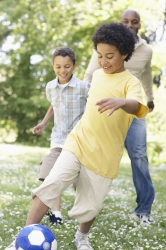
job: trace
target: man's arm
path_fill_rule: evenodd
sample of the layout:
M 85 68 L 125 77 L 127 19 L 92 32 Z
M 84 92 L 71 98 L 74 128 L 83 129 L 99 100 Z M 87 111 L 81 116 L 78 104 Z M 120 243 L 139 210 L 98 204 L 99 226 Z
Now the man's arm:
M 84 75 L 84 81 L 85 81 L 89 83 L 91 83 L 92 79 L 93 72 L 101 67 L 99 66 L 98 61 L 98 56 L 96 51 L 94 50 L 89 63 Z
M 153 99 L 154 99 L 153 94 L 153 86 L 152 73 L 151 62 L 151 58 L 150 58 L 143 73 L 142 74 L 141 80 L 143 88 L 145 92 L 147 99 L 147 105 L 149 108 L 150 113 L 154 108 L 154 104 Z

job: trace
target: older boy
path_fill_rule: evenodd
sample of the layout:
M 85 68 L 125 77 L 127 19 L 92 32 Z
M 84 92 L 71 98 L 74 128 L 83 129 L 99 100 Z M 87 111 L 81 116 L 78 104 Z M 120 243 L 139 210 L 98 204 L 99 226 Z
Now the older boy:
M 150 176 L 149 167 L 148 157 L 146 149 L 146 123 L 145 119 L 134 119 L 129 129 L 125 142 L 125 146 L 131 161 L 132 173 L 133 177 L 133 181 L 136 191 L 137 197 L 136 199 L 137 205 L 134 212 L 134 218 L 139 220 L 141 224 L 150 224 L 154 222 L 153 218 L 150 216 L 151 212 L 151 208 L 154 200 L 154 189 L 152 181 Z M 151 60 L 152 56 L 152 50 L 150 46 L 137 34 L 141 26 L 141 22 L 139 13 L 132 9 L 128 9 L 122 12 L 120 20 L 122 24 L 129 28 L 133 34 L 136 42 L 133 55 L 130 59 L 124 63 L 125 68 L 127 69 L 140 80 L 145 92 L 147 100 L 147 106 L 149 107 L 149 111 L 152 111 L 154 107 L 153 97 Z M 101 66 L 97 63 L 97 54 L 95 50 L 90 61 L 87 69 L 85 73 L 84 80 L 91 83 L 92 76 L 94 71 Z

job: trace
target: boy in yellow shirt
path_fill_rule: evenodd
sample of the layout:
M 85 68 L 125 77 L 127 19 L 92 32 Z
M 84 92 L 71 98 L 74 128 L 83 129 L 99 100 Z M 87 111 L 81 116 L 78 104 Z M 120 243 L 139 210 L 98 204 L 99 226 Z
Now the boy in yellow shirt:
M 102 68 L 94 73 L 88 97 L 85 111 L 81 119 L 68 136 L 64 146 L 63 150 L 50 173 L 40 187 L 37 188 L 32 191 L 33 199 L 33 204 L 27 219 L 26 225 L 39 223 L 50 207 L 52 207 L 56 199 L 68 186 L 72 184 L 75 178 L 78 178 L 76 189 L 76 196 L 74 206 L 69 212 L 69 216 L 74 217 L 80 224 L 75 236 L 75 244 L 78 250 L 92 250 L 88 237 L 88 233 L 95 218 L 99 213 L 102 208 L 104 200 L 109 190 L 113 179 L 117 177 L 119 164 L 122 156 L 125 138 L 133 117 L 141 118 L 146 116 L 148 109 L 143 102 L 141 85 L 137 78 L 124 68 L 124 62 L 130 58 L 134 49 L 135 40 L 131 32 L 124 25 L 115 23 L 108 23 L 99 27 L 93 36 L 92 40 L 95 48 L 98 54 L 98 62 Z M 10 250 L 15 248 L 6 248 Z
M 140 221 L 140 225 L 141 224 L 149 225 L 155 222 L 151 216 L 151 210 L 154 199 L 155 192 L 150 174 L 149 164 L 147 152 L 147 142 L 146 119 L 138 119 L 134 118 L 127 134 L 124 145 L 126 149 L 131 162 L 132 173 L 133 183 L 135 188 L 136 194 L 136 205 L 133 216 L 130 218 Z M 140 80 L 146 96 L 147 106 L 149 107 L 149 111 L 152 111 L 154 107 L 153 87 L 152 76 L 152 72 L 151 61 L 153 52 L 151 46 L 143 39 L 139 35 L 139 30 L 141 26 L 141 18 L 138 12 L 131 9 L 127 9 L 122 12 L 120 19 L 120 22 L 128 28 L 133 34 L 135 38 L 135 45 L 134 52 L 129 60 L 124 62 L 125 69 L 127 69 Z M 97 61 L 98 55 L 95 49 L 88 66 L 84 76 L 84 80 L 90 83 L 92 78 L 93 72 L 101 67 L 100 66 Z

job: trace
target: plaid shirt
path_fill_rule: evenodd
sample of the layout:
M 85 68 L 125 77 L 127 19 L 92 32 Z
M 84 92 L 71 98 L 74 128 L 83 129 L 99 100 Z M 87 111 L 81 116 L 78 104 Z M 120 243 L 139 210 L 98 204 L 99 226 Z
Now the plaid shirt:
M 56 147 L 56 146 L 63 147 L 63 145 L 65 141 L 67 136 L 82 116 L 84 112 L 86 104 L 86 100 L 88 95 L 89 88 L 89 84 L 87 82 L 80 80 L 74 76 L 73 75 L 71 79 L 69 82 L 64 88 L 60 88 L 58 83 L 58 79 L 57 77 L 53 80 L 47 83 L 46 88 L 46 95 L 48 100 L 51 104 L 53 108 L 54 112 L 54 127 L 52 128 L 51 139 L 51 148 Z

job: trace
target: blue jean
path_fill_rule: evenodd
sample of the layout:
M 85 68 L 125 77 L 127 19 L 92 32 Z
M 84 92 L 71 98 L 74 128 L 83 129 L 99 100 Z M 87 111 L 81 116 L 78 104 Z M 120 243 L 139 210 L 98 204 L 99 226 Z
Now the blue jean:
M 125 142 L 125 146 L 128 152 L 129 157 L 131 161 L 132 171 L 133 181 L 136 191 L 137 196 L 136 200 L 137 206 L 135 209 L 135 213 L 138 214 L 145 214 L 150 215 L 151 211 L 152 204 L 154 200 L 154 189 L 150 175 L 149 168 L 148 158 L 146 148 L 146 123 L 145 119 L 137 119 L 135 117 L 128 131 L 127 136 Z

